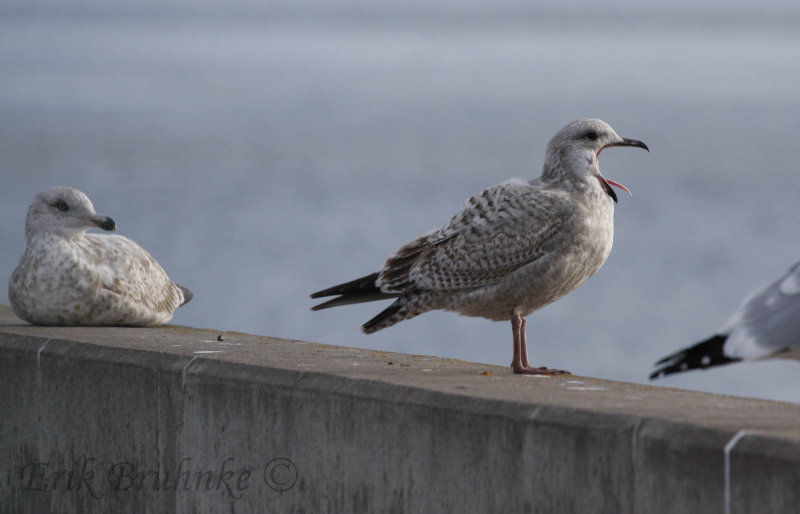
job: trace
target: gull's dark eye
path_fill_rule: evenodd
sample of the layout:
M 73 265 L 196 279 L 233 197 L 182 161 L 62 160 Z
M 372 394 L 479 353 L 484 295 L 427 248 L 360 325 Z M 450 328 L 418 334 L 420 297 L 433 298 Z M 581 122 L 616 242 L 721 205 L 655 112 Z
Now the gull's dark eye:
M 64 212 L 68 211 L 69 210 L 69 206 L 67 204 L 64 200 L 58 200 L 54 205 L 59 211 Z
M 587 138 L 592 141 L 596 141 L 597 140 L 599 136 L 598 135 L 595 131 L 590 131 L 586 133 L 586 138 Z

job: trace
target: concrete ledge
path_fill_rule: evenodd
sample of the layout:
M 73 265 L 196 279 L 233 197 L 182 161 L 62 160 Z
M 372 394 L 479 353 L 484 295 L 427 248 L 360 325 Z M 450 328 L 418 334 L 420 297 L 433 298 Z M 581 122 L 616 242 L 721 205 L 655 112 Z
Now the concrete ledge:
M 174 327 L 152 329 L 31 327 L 14 317 L 9 308 L 0 307 L 0 512 L 618 512 L 797 512 L 800 495 L 800 406 L 575 377 L 544 378 L 513 376 L 504 368 L 429 357 L 360 350 L 243 334 Z

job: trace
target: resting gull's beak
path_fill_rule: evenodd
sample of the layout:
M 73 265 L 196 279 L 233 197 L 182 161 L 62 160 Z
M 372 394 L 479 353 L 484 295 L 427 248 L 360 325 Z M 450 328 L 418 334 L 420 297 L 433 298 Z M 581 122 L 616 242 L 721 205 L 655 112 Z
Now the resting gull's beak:
M 91 222 L 100 228 L 106 231 L 117 231 L 116 225 L 113 219 L 109 217 L 100 216 L 96 216 L 91 218 Z

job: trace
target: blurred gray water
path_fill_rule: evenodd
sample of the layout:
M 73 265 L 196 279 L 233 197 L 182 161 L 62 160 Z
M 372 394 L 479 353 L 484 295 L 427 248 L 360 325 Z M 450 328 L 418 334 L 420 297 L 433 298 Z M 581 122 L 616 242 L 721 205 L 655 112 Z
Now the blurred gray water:
M 53 184 L 71 185 L 88 193 L 98 211 L 116 219 L 120 232 L 144 245 L 177 281 L 195 291 L 195 299 L 175 314 L 174 323 L 368 348 L 426 354 L 504 365 L 511 360 L 511 326 L 437 311 L 366 337 L 359 326 L 386 305 L 370 304 L 312 313 L 308 293 L 376 270 L 393 250 L 421 233 L 445 223 L 470 195 L 511 176 L 538 177 L 547 140 L 564 124 L 578 117 L 600 117 L 621 135 L 646 141 L 652 153 L 617 148 L 602 153 L 601 170 L 633 191 L 633 197 L 619 196 L 615 247 L 603 270 L 573 294 L 529 317 L 528 332 L 534 363 L 603 378 L 644 382 L 654 360 L 713 333 L 750 291 L 774 279 L 800 257 L 798 234 L 800 187 L 800 11 L 791 3 L 712 3 L 699 12 L 690 4 L 653 4 L 646 9 L 622 1 L 605 10 L 575 3 L 534 9 L 511 1 L 492 8 L 460 3 L 256 3 L 208 1 L 201 4 L 157 3 L 123 7 L 101 2 L 4 4 L 0 11 L 0 281 L 5 284 L 24 248 L 24 215 L 33 194 Z M 770 361 L 685 374 L 657 384 L 755 397 L 800 401 L 800 364 Z

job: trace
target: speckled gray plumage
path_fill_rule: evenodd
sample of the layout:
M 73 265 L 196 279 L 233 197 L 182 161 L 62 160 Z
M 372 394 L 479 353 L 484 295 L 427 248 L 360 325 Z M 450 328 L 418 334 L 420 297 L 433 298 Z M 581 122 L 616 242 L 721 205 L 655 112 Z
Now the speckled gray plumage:
M 462 210 L 441 228 L 424 235 L 398 249 L 377 273 L 315 293 L 311 297 L 339 296 L 315 307 L 317 309 L 384 298 L 397 298 L 392 305 L 364 325 L 364 332 L 371 333 L 427 311 L 443 309 L 499 321 L 523 317 L 560 298 L 582 284 L 603 265 L 612 248 L 615 194 L 610 185 L 622 186 L 600 175 L 597 158 L 602 149 L 612 146 L 635 146 L 647 149 L 642 142 L 620 138 L 610 126 L 600 120 L 582 119 L 569 124 L 556 134 L 548 145 L 542 177 L 528 181 L 515 178 L 485 190 L 469 199 Z
M 613 235 L 613 202 L 604 192 L 590 192 L 577 200 L 539 180 L 531 181 L 511 180 L 486 190 L 469 201 L 465 208 L 446 226 L 399 249 L 379 272 L 376 285 L 386 293 L 408 293 L 425 290 L 425 310 L 444 309 L 495 320 L 508 320 L 514 312 L 524 316 L 557 299 L 581 284 L 600 267 L 610 252 Z M 596 212 L 590 224 L 581 213 L 589 211 Z M 416 256 L 410 266 L 403 260 L 412 254 Z M 388 325 L 386 321 L 372 331 Z
M 163 269 L 152 256 L 134 241 L 119 235 L 85 233 L 90 228 L 116 229 L 113 220 L 96 214 L 90 200 L 79 190 L 58 186 L 38 193 L 30 206 L 26 220 L 26 249 L 9 282 L 9 298 L 13 309 L 19 317 L 33 324 L 48 325 L 111 325 L 144 326 L 160 325 L 169 321 L 177 308 L 191 299 L 191 292 L 171 281 Z

